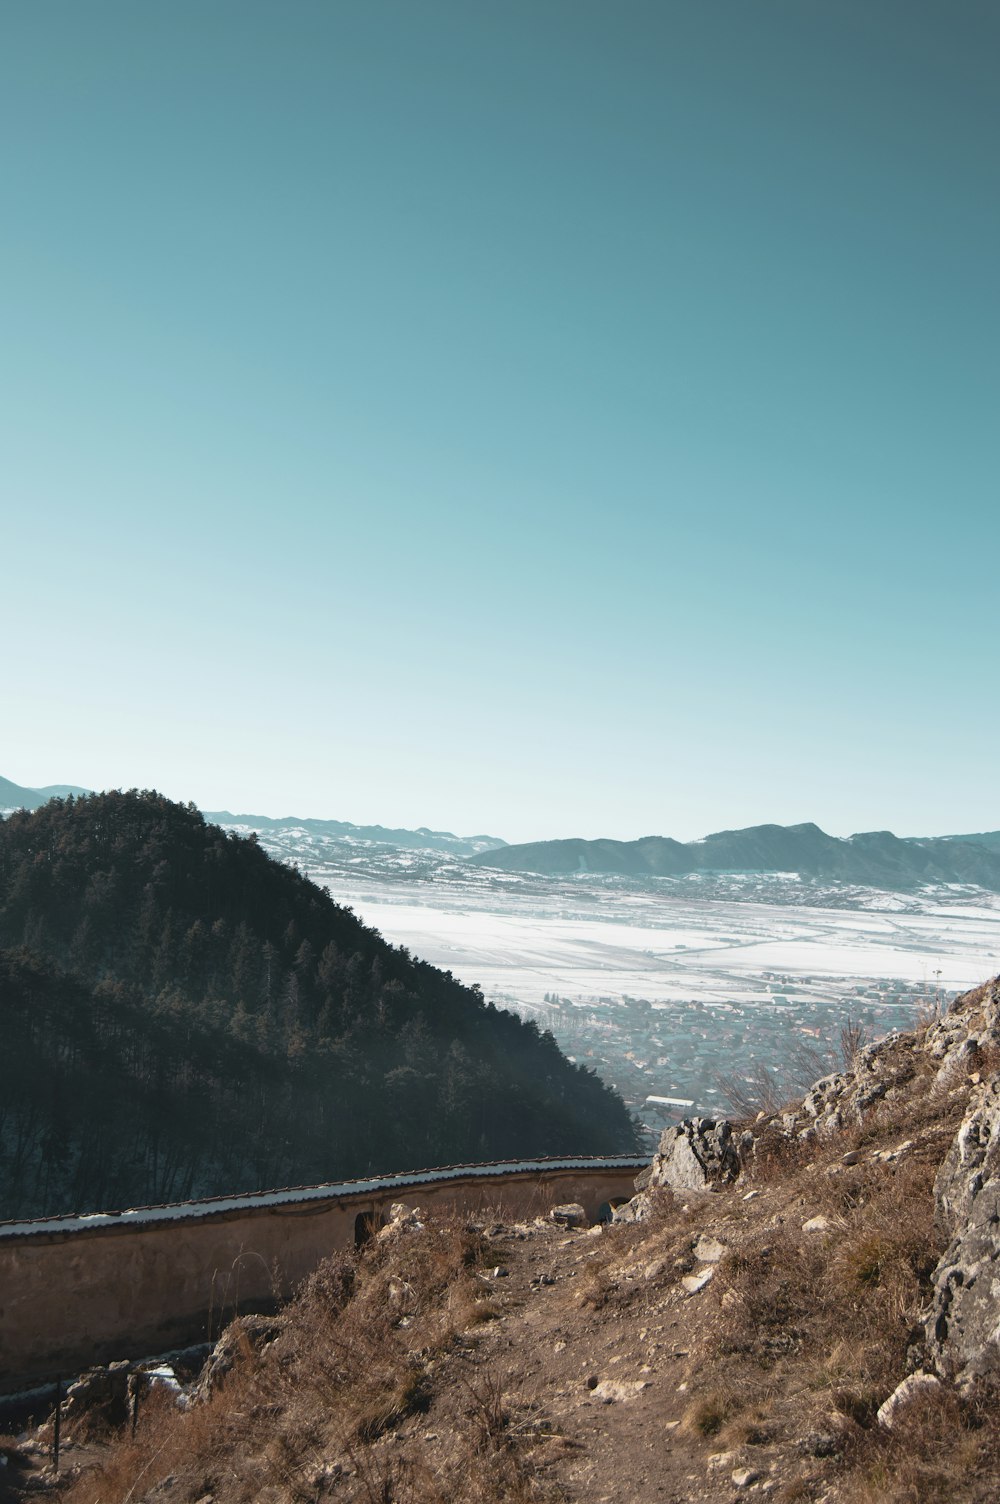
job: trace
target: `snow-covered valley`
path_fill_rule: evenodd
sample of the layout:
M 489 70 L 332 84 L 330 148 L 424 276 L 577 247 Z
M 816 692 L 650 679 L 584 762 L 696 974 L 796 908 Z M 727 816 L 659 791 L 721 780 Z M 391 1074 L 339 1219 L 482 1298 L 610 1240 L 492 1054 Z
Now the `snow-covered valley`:
M 836 1050 L 843 1021 L 858 1020 L 874 1033 L 910 1025 L 916 1014 L 1000 971 L 1000 897 L 972 887 L 936 886 L 905 894 L 800 880 L 795 874 L 699 876 L 641 881 L 592 875 L 552 878 L 496 872 L 432 853 L 326 840 L 301 829 L 258 833 L 262 846 L 299 868 L 394 943 L 482 988 L 487 1000 L 534 1018 L 553 1033 L 566 1052 L 613 1082 L 651 1130 L 680 1113 L 723 1106 L 719 1078 L 745 1074 L 760 1060 L 782 1071 L 796 1052 Z

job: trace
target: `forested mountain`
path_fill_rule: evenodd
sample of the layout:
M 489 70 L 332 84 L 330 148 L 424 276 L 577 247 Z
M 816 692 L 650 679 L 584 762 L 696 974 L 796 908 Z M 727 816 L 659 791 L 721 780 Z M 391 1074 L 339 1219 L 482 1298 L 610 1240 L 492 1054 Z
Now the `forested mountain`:
M 590 1072 L 567 1061 L 549 1034 L 485 1003 L 481 993 L 388 943 L 299 873 L 270 859 L 255 842 L 209 826 L 193 805 L 180 806 L 150 791 L 61 799 L 0 823 L 0 1217 L 82 1211 L 494 1157 L 635 1151 L 634 1128 L 620 1099 Z
M 479 864 L 504 870 L 556 874 L 583 872 L 670 876 L 697 873 L 797 872 L 805 876 L 904 889 L 924 882 L 971 882 L 1000 892 L 1000 846 L 995 833 L 978 836 L 929 838 L 900 838 L 888 831 L 868 832 L 845 838 L 831 837 L 811 822 L 792 826 L 764 825 L 714 833 L 699 841 L 682 843 L 667 837 L 652 836 L 633 841 L 568 839 L 513 845 L 469 859 Z

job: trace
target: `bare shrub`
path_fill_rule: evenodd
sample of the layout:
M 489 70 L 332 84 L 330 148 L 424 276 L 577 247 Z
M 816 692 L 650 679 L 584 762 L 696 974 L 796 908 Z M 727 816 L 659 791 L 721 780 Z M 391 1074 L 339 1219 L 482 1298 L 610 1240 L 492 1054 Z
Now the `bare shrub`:
M 959 1500 L 985 1500 L 994 1496 L 990 1482 L 996 1475 L 998 1440 L 997 1422 L 991 1406 L 964 1401 L 952 1391 L 945 1387 L 916 1397 L 897 1419 L 891 1432 L 875 1428 L 859 1437 L 854 1450 L 852 1476 L 847 1497 L 855 1504 L 953 1504 Z
M 279 1336 L 259 1353 L 248 1340 L 234 1342 L 235 1360 L 225 1379 L 205 1401 L 179 1413 L 169 1402 L 152 1398 L 142 1411 L 135 1437 L 124 1435 L 100 1467 L 74 1483 L 66 1498 L 74 1504 L 110 1504 L 140 1498 L 166 1476 L 193 1477 L 198 1487 L 225 1463 L 227 1500 L 247 1502 L 271 1485 L 289 1496 L 301 1495 L 312 1457 L 351 1454 L 366 1461 L 355 1469 L 372 1499 L 396 1488 L 400 1480 L 367 1451 L 373 1441 L 431 1402 L 430 1362 L 472 1318 L 480 1319 L 483 1287 L 475 1272 L 485 1244 L 482 1235 L 453 1218 L 431 1218 L 424 1228 L 374 1240 L 362 1250 L 337 1252 L 306 1280 L 297 1299 L 287 1308 Z M 436 1495 L 424 1479 L 418 1497 L 429 1504 Z M 406 1482 L 416 1500 L 417 1471 L 410 1467 Z
M 842 1025 L 840 1031 L 840 1054 L 843 1067 L 849 1070 L 854 1068 L 859 1054 L 871 1040 L 870 1030 L 858 1019 L 849 1018 Z
M 854 1068 L 858 1054 L 870 1040 L 870 1032 L 860 1020 L 849 1018 L 842 1023 L 839 1034 L 839 1052 L 831 1045 L 823 1045 L 801 1037 L 795 1038 L 782 1069 L 757 1061 L 752 1062 L 744 1072 L 717 1076 L 714 1081 L 737 1120 L 748 1121 L 762 1113 L 771 1117 L 792 1101 L 800 1098 L 814 1083 L 838 1069 L 850 1070 Z
M 744 1073 L 719 1074 L 715 1078 L 715 1085 L 722 1095 L 730 1111 L 736 1119 L 743 1121 L 750 1120 L 763 1113 L 769 1116 L 778 1112 L 788 1099 L 788 1092 L 777 1072 L 761 1061 L 754 1061 Z

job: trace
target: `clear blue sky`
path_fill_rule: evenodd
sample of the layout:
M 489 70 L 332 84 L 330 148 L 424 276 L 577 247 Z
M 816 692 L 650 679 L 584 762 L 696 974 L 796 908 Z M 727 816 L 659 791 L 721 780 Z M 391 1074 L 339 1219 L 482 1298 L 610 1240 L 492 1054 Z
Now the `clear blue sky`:
M 3 566 L 0 773 L 21 782 L 154 787 L 205 807 L 438 826 L 505 836 L 699 834 L 726 826 L 813 818 L 836 834 L 875 826 L 924 833 L 1000 827 L 998 411 L 1000 220 L 1000 10 L 993 0 L 626 0 L 121 2 L 10 0 L 0 9 L 0 458 Z

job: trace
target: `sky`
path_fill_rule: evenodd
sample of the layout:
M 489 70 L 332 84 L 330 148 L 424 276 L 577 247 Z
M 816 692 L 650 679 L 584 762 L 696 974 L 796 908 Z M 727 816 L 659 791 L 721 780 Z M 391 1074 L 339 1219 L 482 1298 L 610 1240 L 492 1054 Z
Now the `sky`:
M 993 0 L 507 0 L 502 6 L 451 0 L 8 1 L 0 7 L 0 631 L 0 774 L 29 786 L 152 787 L 210 810 L 316 816 L 527 839 L 665 834 L 685 839 L 754 822 L 815 820 L 834 835 L 878 827 L 915 835 L 999 828 L 998 509 L 1000 12 Z

